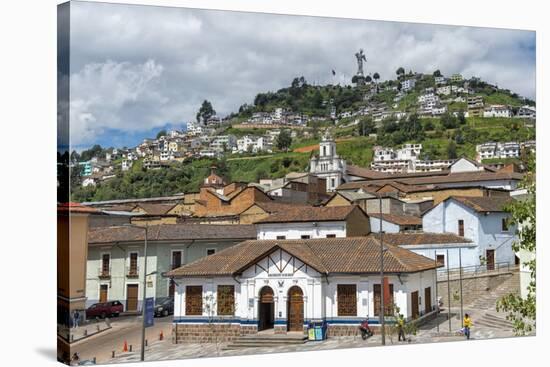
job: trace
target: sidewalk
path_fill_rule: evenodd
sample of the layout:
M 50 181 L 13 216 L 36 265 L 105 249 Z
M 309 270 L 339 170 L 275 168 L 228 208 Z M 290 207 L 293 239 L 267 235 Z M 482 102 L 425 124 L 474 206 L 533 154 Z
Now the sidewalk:
M 71 343 L 77 342 L 81 340 L 91 336 L 111 329 L 110 321 L 107 319 L 102 321 L 89 321 L 81 325 L 76 328 L 71 328 L 64 326 L 58 325 L 58 335 L 67 340 Z
M 228 350 L 222 350 L 228 343 L 221 343 L 217 345 L 212 343 L 204 344 L 193 343 L 183 344 L 172 344 L 171 340 L 157 341 L 146 347 L 145 360 L 148 361 L 214 357 L 219 356 L 229 356 L 274 353 L 306 351 L 372 347 L 381 346 L 381 335 L 377 333 L 364 342 L 360 336 L 340 337 L 332 337 L 323 341 L 309 342 L 299 345 L 291 345 L 271 347 L 243 348 Z M 466 341 L 465 337 L 457 333 L 462 326 L 459 314 L 460 310 L 451 309 L 451 329 L 449 333 L 449 324 L 446 313 L 441 315 L 418 328 L 417 335 L 409 335 L 410 342 L 397 342 L 397 335 L 386 335 L 386 346 L 393 346 L 405 344 L 434 343 L 441 342 Z M 471 340 L 502 338 L 515 336 L 512 331 L 475 325 L 475 317 L 471 335 Z M 137 362 L 140 358 L 140 351 L 135 351 L 131 353 L 123 353 L 114 358 L 101 363 Z M 439 324 L 439 332 L 436 330 Z

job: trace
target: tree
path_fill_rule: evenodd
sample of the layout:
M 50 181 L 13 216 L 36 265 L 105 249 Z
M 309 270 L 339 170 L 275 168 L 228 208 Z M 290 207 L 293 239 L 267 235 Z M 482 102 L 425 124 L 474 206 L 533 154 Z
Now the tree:
M 373 82 L 372 81 L 372 77 L 369 75 L 367 75 L 365 79 L 367 83 Z
M 403 67 L 399 67 L 396 71 L 396 72 L 398 79 L 400 79 L 404 76 L 405 72 L 404 68 Z
M 157 133 L 156 138 L 157 139 L 158 139 L 163 136 L 166 136 L 167 135 L 167 131 L 164 129 L 162 130 L 161 130 Z
M 440 121 L 442 126 L 446 129 L 452 129 L 456 128 L 458 124 L 457 120 L 458 119 L 449 113 L 447 112 L 441 116 Z
M 361 120 L 360 121 L 358 125 L 358 134 L 361 136 L 367 136 L 370 134 L 375 132 L 376 128 L 375 129 L 375 124 L 371 117 L 368 117 Z
M 521 264 L 530 271 L 531 279 L 527 288 L 527 295 L 523 297 L 513 294 L 506 295 L 497 301 L 496 309 L 500 312 L 507 312 L 507 320 L 512 321 L 516 335 L 524 335 L 533 331 L 536 326 L 536 260 L 535 256 L 536 250 L 536 186 L 535 157 L 531 154 L 528 164 L 528 170 L 520 186 L 528 191 L 525 200 L 517 200 L 508 205 L 505 209 L 509 212 L 511 216 L 508 224 L 517 226 L 516 233 L 520 239 L 511 246 L 516 253 L 525 254 L 528 259 Z
M 212 105 L 208 100 L 204 100 L 196 116 L 197 122 L 205 122 L 210 118 L 216 114 L 216 111 L 214 110 Z
M 436 77 L 441 77 L 442 75 L 440 70 L 438 70 L 440 69 L 436 70 L 433 72 L 433 76 Z
M 466 124 L 466 118 L 464 112 L 465 111 L 460 110 L 457 115 L 458 121 L 460 125 L 462 125 Z
M 292 143 L 292 138 L 289 130 L 282 130 L 279 135 L 277 139 L 277 145 L 278 149 L 287 151 L 290 147 Z
M 378 82 L 378 81 L 380 78 L 380 76 L 378 72 L 375 72 L 372 77 L 375 81 L 377 84 Z
M 447 158 L 450 159 L 456 159 L 457 157 L 456 147 L 456 143 L 452 140 L 448 143 L 447 148 Z

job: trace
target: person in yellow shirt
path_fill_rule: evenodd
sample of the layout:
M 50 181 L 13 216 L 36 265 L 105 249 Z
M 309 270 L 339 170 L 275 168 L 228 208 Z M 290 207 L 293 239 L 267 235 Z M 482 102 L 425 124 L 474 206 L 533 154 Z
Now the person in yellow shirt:
M 397 321 L 398 333 L 398 341 L 406 341 L 404 330 L 404 325 L 405 321 L 403 315 L 401 314 L 400 313 Z
M 465 334 L 467 339 L 470 339 L 470 330 L 473 324 L 471 319 L 467 313 L 464 316 L 463 322 L 464 330 L 464 334 Z

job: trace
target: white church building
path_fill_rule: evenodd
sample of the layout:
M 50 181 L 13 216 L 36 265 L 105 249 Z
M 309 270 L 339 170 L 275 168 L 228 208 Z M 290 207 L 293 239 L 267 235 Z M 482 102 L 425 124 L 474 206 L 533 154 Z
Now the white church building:
M 359 323 L 368 315 L 371 326 L 379 325 L 380 304 L 383 296 L 388 322 L 393 322 L 392 304 L 408 319 L 422 319 L 436 313 L 435 282 L 437 264 L 432 260 L 391 244 L 384 245 L 384 287 L 381 287 L 380 268 L 380 242 L 373 236 L 344 238 L 325 238 L 301 240 L 253 240 L 244 242 L 171 271 L 164 275 L 174 279 L 176 284 L 175 305 L 172 334 L 174 343 L 225 341 L 261 331 L 277 334 L 295 331 L 304 333 L 310 321 L 325 321 L 328 326 L 327 336 L 357 335 Z
M 326 179 L 326 192 L 333 192 L 341 184 L 345 182 L 344 176 L 346 172 L 346 161 L 338 156 L 336 152 L 336 143 L 329 135 L 324 135 L 319 145 L 319 155 L 311 158 L 310 163 L 310 173 L 312 173 L 319 177 Z

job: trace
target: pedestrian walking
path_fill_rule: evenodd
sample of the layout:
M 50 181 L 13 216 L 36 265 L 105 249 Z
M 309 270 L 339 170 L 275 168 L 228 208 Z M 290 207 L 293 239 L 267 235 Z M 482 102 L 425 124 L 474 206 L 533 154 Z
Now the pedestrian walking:
M 78 327 L 78 323 L 79 321 L 80 315 L 78 311 L 79 310 L 75 310 L 75 312 L 73 314 L 73 328 L 77 328 Z
M 404 330 L 404 326 L 405 322 L 404 318 L 402 314 L 399 314 L 397 322 L 398 332 L 398 341 L 406 341 Z
M 470 330 L 473 324 L 471 319 L 467 313 L 464 316 L 463 322 L 464 328 L 464 333 L 467 339 L 470 339 Z

